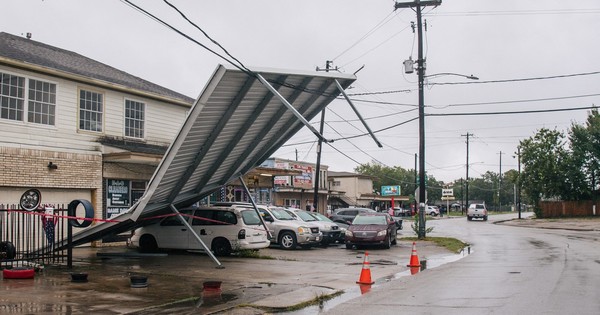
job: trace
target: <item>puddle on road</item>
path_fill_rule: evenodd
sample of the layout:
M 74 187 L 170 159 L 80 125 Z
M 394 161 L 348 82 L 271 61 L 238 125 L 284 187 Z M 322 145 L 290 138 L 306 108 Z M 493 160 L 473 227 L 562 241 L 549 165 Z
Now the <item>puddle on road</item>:
M 330 300 L 324 302 L 320 304 L 304 308 L 304 309 L 291 312 L 283 312 L 277 314 L 294 315 L 306 315 L 321 314 L 329 310 L 338 305 L 353 299 L 359 297 L 363 294 L 368 294 L 370 290 L 369 286 L 358 285 L 354 287 L 346 290 L 345 289 L 344 293 Z M 427 269 L 435 268 L 445 264 L 457 261 L 469 255 L 473 251 L 469 248 L 465 248 L 458 254 L 427 258 L 426 263 Z M 404 277 L 412 275 L 416 273 L 413 267 L 413 270 L 409 269 L 395 274 L 389 277 L 379 279 L 370 287 L 374 288 L 384 283 Z

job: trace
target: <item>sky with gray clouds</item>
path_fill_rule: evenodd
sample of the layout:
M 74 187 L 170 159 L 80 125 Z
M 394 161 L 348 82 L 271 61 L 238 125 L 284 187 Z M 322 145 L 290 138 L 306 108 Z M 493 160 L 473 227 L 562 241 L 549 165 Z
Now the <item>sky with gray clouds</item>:
M 499 172 L 518 168 L 514 157 L 519 141 L 533 136 L 540 127 L 567 131 L 573 123 L 584 124 L 589 107 L 600 103 L 600 46 L 600 2 L 596 0 L 565 1 L 477 0 L 444 0 L 441 6 L 424 8 L 424 50 L 428 77 L 425 92 L 426 172 L 438 180 L 449 181 L 464 177 L 466 172 L 466 134 L 471 134 L 469 145 L 469 176 L 478 178 L 487 171 Z M 338 140 L 323 149 L 322 163 L 335 171 L 351 171 L 360 163 L 375 162 L 413 170 L 418 149 L 418 90 L 416 73 L 405 74 L 403 63 L 408 58 L 417 59 L 417 41 L 411 27 L 417 16 L 412 9 L 395 9 L 393 0 L 202 0 L 168 0 L 245 66 L 305 70 L 324 68 L 327 59 L 339 71 L 350 74 L 358 70 L 356 83 L 348 91 L 361 114 L 382 143 L 379 149 L 366 132 L 347 103 L 340 99 L 330 105 L 326 113 L 325 138 Z M 227 62 L 135 9 L 124 0 L 0 0 L 0 30 L 15 35 L 31 33 L 33 40 L 76 52 L 196 99 L 218 64 Z M 129 0 L 215 51 L 224 53 L 163 0 Z M 306 128 L 273 155 L 280 158 L 316 161 L 316 138 Z M 477 82 L 454 75 L 435 75 L 445 73 L 479 76 Z M 318 129 L 318 118 L 312 122 Z

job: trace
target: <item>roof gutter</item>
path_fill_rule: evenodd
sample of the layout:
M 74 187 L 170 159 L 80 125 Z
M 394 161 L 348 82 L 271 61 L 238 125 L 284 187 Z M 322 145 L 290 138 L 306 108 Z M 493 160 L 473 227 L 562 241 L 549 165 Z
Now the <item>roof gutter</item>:
M 53 75 L 54 76 L 100 87 L 127 93 L 177 105 L 187 107 L 191 107 L 194 102 L 190 103 L 183 100 L 164 96 L 158 94 L 131 88 L 101 80 L 91 78 L 47 67 L 37 65 L 25 62 L 21 62 L 8 58 L 0 56 L 0 64 L 3 64 L 21 69 L 43 74 Z

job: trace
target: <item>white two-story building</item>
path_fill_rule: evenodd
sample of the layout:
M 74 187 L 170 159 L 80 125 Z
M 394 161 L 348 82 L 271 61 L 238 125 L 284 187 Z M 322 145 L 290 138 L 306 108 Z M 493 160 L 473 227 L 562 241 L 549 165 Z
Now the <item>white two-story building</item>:
M 26 38 L 0 32 L 0 204 L 18 204 L 20 197 L 26 189 L 35 188 L 42 193 L 42 204 L 65 204 L 75 199 L 89 199 L 95 207 L 95 218 L 108 218 L 127 209 L 144 191 L 147 183 L 170 143 L 179 130 L 194 99 L 81 55 Z

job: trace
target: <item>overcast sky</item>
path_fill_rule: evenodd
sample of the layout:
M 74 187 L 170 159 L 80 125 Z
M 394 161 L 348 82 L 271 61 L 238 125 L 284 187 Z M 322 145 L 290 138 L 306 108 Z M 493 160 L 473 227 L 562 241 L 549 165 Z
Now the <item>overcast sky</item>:
M 453 73 L 478 76 L 481 80 L 473 81 L 451 75 L 432 76 L 425 92 L 426 115 L 426 119 L 426 172 L 438 180 L 449 181 L 466 176 L 466 133 L 472 134 L 469 145 L 469 176 L 477 178 L 487 171 L 499 172 L 517 168 L 515 154 L 519 141 L 531 137 L 542 127 L 567 131 L 573 123 L 584 124 L 588 110 L 502 114 L 492 113 L 588 107 L 600 103 L 600 41 L 600 2 L 596 0 L 565 1 L 479 0 L 444 0 L 441 6 L 423 8 L 428 30 L 424 34 L 424 49 L 427 62 L 426 75 Z M 325 145 L 321 162 L 335 171 L 351 171 L 360 163 L 376 162 L 413 170 L 418 149 L 418 97 L 417 74 L 404 74 L 403 60 L 417 58 L 417 41 L 411 27 L 417 16 L 412 9 L 395 10 L 393 0 L 208 0 L 198 1 L 168 0 L 247 67 L 271 67 L 296 70 L 312 70 L 325 67 L 325 61 L 331 59 L 340 72 L 353 73 L 363 66 L 352 89 L 347 90 L 350 94 L 376 93 L 352 96 L 357 107 L 372 129 L 385 147 L 380 148 L 367 136 L 335 141 L 332 145 L 346 156 Z M 32 34 L 34 40 L 73 51 L 192 97 L 196 98 L 217 66 L 225 61 L 119 0 L 0 0 L 0 30 L 16 35 Z M 325 138 L 338 139 L 364 134 L 365 130 L 345 101 L 336 99 L 326 111 Z M 205 45 L 223 54 L 220 50 L 162 0 L 130 0 Z M 276 153 L 276 157 L 316 162 L 316 137 L 304 129 Z M 467 112 L 472 115 L 449 116 Z M 465 82 L 473 84 L 438 84 Z

